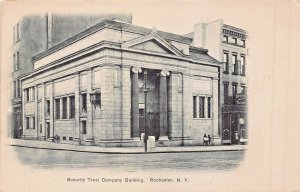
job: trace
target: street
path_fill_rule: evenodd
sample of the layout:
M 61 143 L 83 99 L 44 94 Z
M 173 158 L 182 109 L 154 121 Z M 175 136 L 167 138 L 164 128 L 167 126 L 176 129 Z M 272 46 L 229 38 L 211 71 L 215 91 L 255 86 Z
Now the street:
M 161 170 L 202 171 L 215 171 L 230 170 L 236 168 L 243 159 L 245 151 L 230 151 L 208 152 L 173 153 L 140 154 L 109 154 L 97 153 L 79 152 L 43 149 L 38 149 L 22 147 L 17 147 L 11 146 L 16 153 L 22 164 L 35 167 L 47 169 L 64 168 L 75 169 L 96 167 L 103 169 L 115 169 L 134 172 L 144 170 L 142 171 Z

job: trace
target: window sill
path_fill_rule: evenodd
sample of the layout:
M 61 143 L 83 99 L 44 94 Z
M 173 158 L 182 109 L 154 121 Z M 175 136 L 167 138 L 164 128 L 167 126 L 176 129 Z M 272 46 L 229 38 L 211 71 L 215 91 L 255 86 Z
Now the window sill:
M 212 118 L 193 118 L 193 120 L 212 120 Z

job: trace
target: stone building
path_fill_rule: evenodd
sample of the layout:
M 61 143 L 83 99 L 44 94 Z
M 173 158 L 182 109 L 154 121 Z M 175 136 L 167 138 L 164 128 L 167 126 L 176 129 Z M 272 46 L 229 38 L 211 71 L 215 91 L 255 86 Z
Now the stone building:
M 146 130 L 149 135 L 155 136 L 157 146 L 195 145 L 201 145 L 204 134 L 211 135 L 213 145 L 221 145 L 221 128 L 219 123 L 220 113 L 220 100 L 219 96 L 221 63 L 207 54 L 209 50 L 190 45 L 194 39 L 188 37 L 141 27 L 127 23 L 110 20 L 105 20 L 55 45 L 33 57 L 33 72 L 21 78 L 22 86 L 22 95 L 24 139 L 52 140 L 55 135 L 59 135 L 62 143 L 107 146 L 142 146 L 141 136 Z M 147 90 L 147 100 L 144 99 L 144 90 Z M 143 122 L 146 117 L 146 129 Z
M 246 92 L 247 88 L 246 65 L 246 60 L 248 48 L 246 43 L 248 36 L 247 31 L 239 28 L 224 24 L 223 20 L 218 20 L 208 23 L 199 23 L 194 26 L 194 32 L 193 32 L 185 36 L 193 38 L 193 46 L 202 47 L 208 49 L 211 56 L 217 59 L 218 61 L 223 62 L 221 77 L 220 96 L 220 113 L 222 113 L 222 118 L 220 122 L 222 126 L 222 142 L 225 143 L 235 144 L 247 142 L 247 123 Z
M 22 135 L 22 118 L 22 110 L 20 78 L 25 75 L 33 71 L 32 57 L 37 54 L 46 50 L 51 47 L 85 29 L 105 19 L 119 19 L 131 23 L 132 19 L 131 15 L 114 14 L 108 15 L 72 15 L 74 16 L 52 13 L 48 13 L 43 15 L 30 15 L 22 18 L 14 25 L 13 32 L 12 61 L 12 78 L 11 101 L 13 110 L 11 126 L 7 132 L 9 133 L 9 137 L 17 138 Z

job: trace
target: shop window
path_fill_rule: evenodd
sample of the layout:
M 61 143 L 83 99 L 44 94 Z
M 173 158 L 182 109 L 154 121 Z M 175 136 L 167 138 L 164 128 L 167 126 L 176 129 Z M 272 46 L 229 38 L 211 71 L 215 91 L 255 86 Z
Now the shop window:
M 56 110 L 55 115 L 56 119 L 60 119 L 60 99 L 55 99 L 55 112 Z
M 65 98 L 62 98 L 62 119 L 67 119 L 67 97 L 63 97 Z
M 70 113 L 69 117 L 70 119 L 75 118 L 75 96 L 71 96 L 69 97 L 70 105 Z

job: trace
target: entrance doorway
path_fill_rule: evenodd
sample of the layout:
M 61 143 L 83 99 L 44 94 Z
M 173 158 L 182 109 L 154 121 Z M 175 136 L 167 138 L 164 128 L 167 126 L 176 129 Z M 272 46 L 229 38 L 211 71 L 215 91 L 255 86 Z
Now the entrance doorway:
M 50 122 L 46 122 L 46 137 L 47 139 L 50 138 Z

